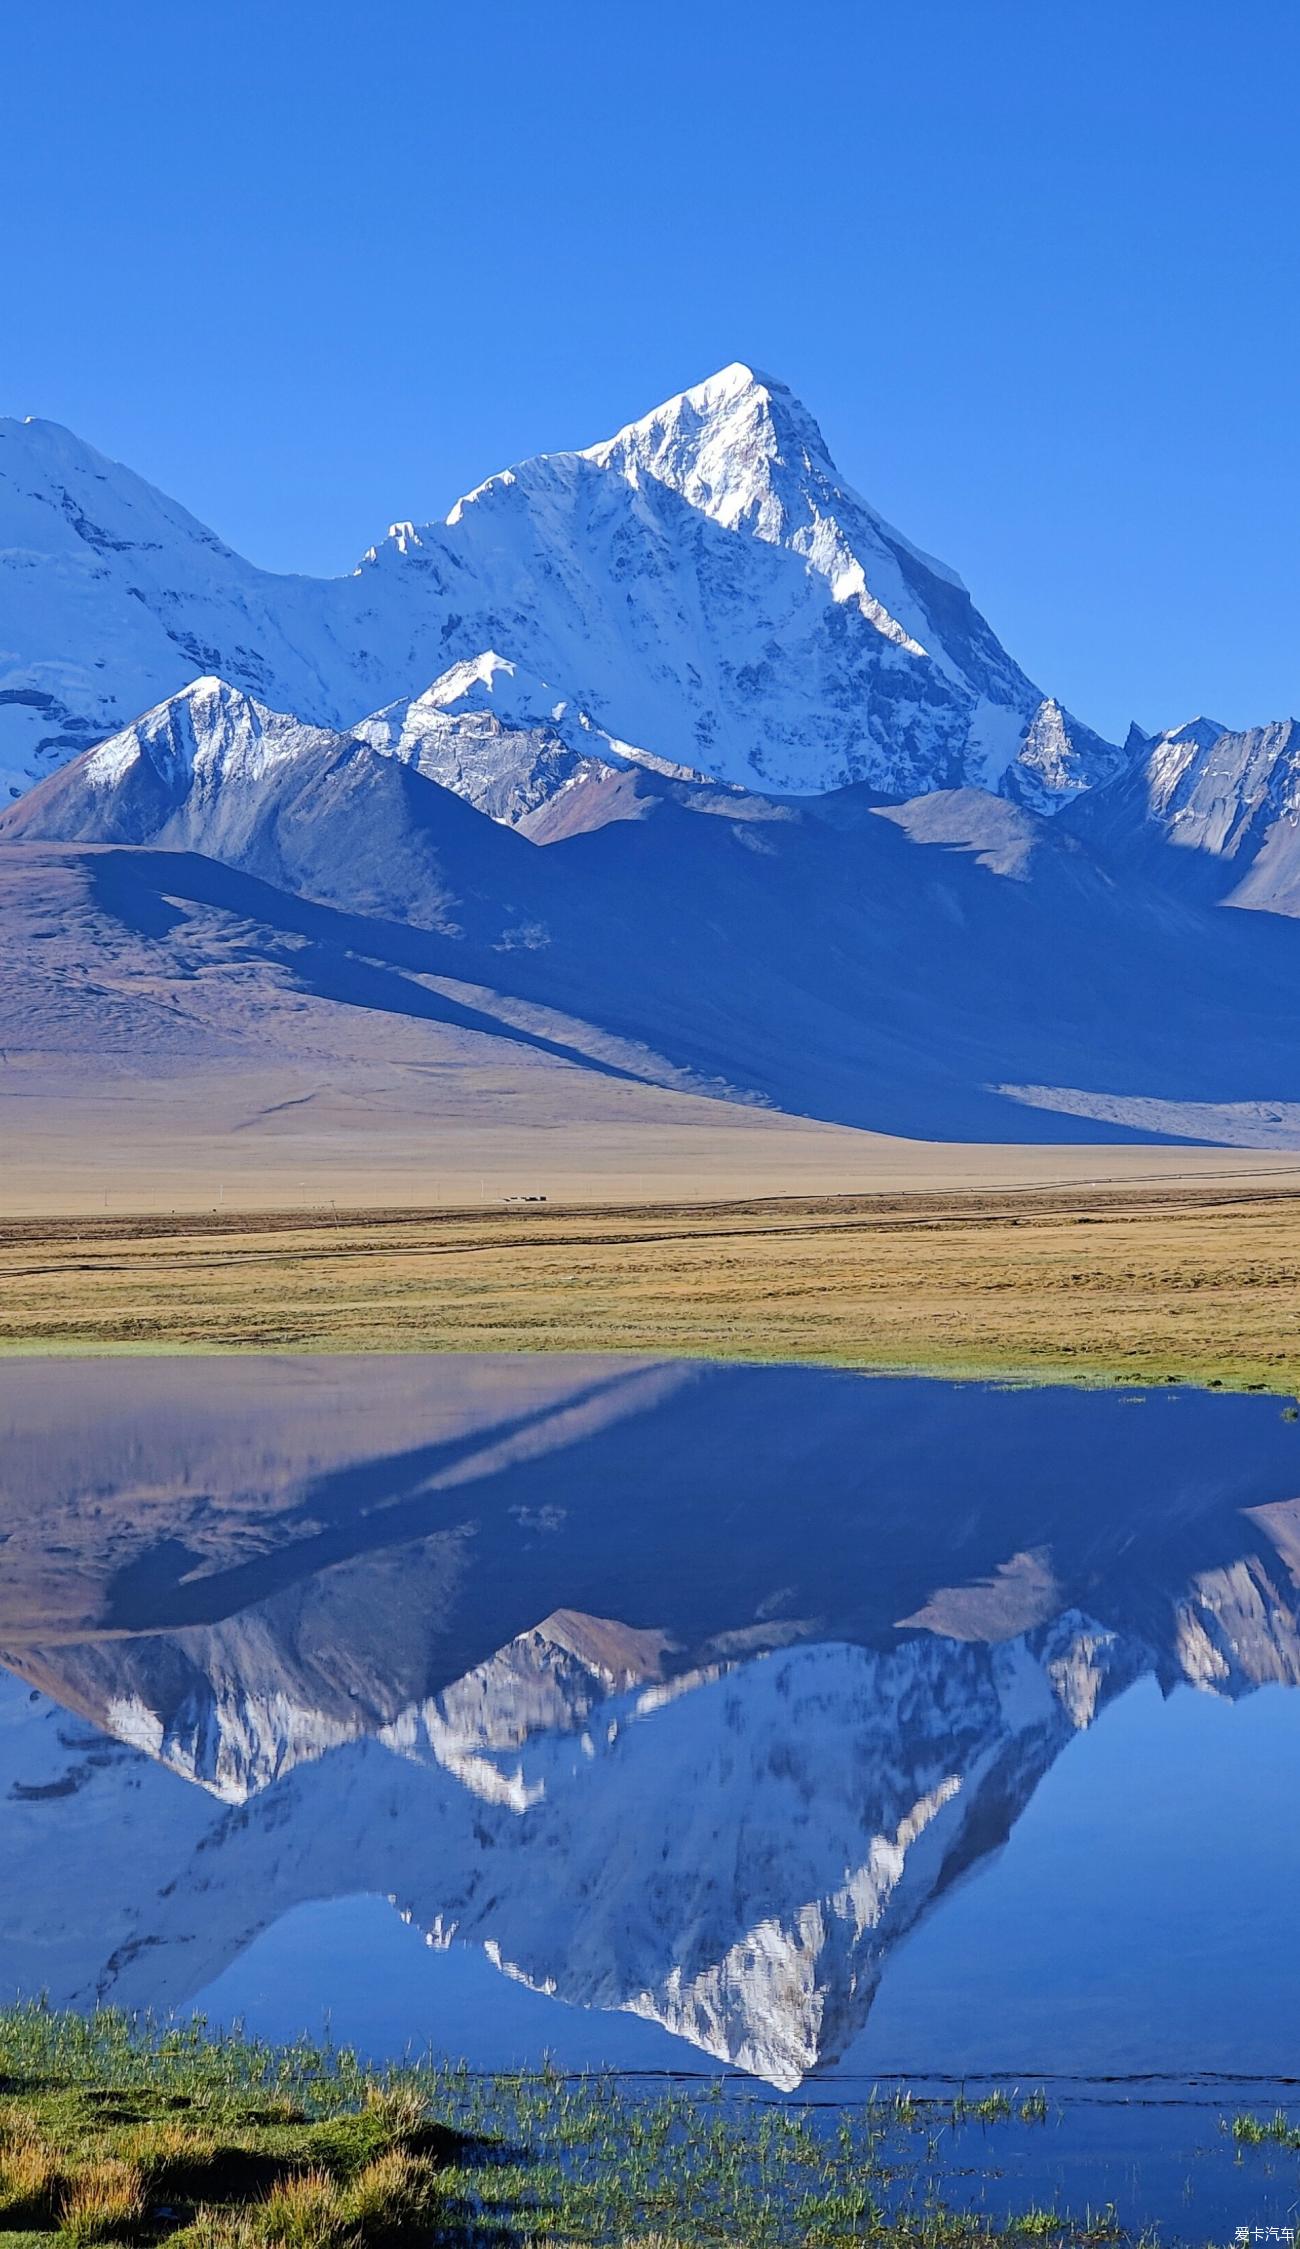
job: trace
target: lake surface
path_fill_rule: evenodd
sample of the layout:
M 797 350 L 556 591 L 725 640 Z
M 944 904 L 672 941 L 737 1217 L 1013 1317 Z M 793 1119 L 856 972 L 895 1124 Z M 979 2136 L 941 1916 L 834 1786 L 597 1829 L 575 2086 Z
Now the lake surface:
M 756 2097 L 842 2102 L 894 2073 L 917 2085 L 1002 2078 L 1073 2091 L 1078 2129 L 1005 2160 L 1009 2195 L 1048 2182 L 1169 2221 L 1171 2196 L 1211 2225 L 1276 2222 L 1295 2198 L 1296 2166 L 1211 2163 L 1221 2115 L 1295 2103 L 1300 2072 L 1300 1693 L 1300 1428 L 1273 1398 L 1010 1388 L 817 1372 L 584 1358 L 13 1361 L 0 1371 L 0 1997 L 204 2012 L 279 2037 L 322 2028 L 378 2057 L 430 2045 L 473 2064 L 733 2074 Z

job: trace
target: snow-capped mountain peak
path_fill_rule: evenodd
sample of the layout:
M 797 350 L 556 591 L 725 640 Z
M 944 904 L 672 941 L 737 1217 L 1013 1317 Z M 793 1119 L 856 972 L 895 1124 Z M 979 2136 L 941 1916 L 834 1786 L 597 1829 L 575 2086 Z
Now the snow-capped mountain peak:
M 314 749 L 329 748 L 335 739 L 328 731 L 306 725 L 290 715 L 272 711 L 218 677 L 206 674 L 91 751 L 82 768 L 85 779 L 92 789 L 115 788 L 135 766 L 148 765 L 162 784 L 176 792 L 215 781 L 255 784 L 265 779 L 272 769 Z
M 1202 896 L 1290 915 L 1300 911 L 1300 721 L 1289 719 L 1238 731 L 1227 730 L 1216 720 L 1199 717 L 1156 736 L 1129 735 L 1129 765 L 1115 783 L 1081 805 L 1071 824 L 1097 849 Z
M 1143 758 L 1156 751 L 1186 749 L 1190 751 L 1209 750 L 1229 731 L 1221 722 L 1199 714 L 1180 725 L 1164 729 L 1154 734 L 1148 734 L 1133 724 L 1125 747 L 1131 758 Z
M 890 721 L 895 736 L 941 728 L 937 703 L 953 695 L 963 703 L 963 778 L 1047 809 L 1117 770 L 1120 754 L 1038 691 L 995 639 L 957 573 L 907 539 L 842 478 L 816 419 L 786 385 L 740 361 L 654 409 L 580 457 L 635 484 L 652 478 L 724 529 L 796 555 L 836 608 L 856 610 L 868 628 L 910 665 L 876 647 L 883 700 L 900 693 L 902 704 Z M 878 768 L 858 775 L 895 786 Z M 767 777 L 791 785 L 770 768 Z
M 801 515 L 799 479 L 815 475 L 832 480 L 837 475 L 818 424 L 786 386 L 738 361 L 621 428 L 615 435 L 585 450 L 584 457 L 602 466 L 654 475 L 727 528 L 748 528 L 775 544 L 786 544 L 795 525 L 789 521 L 790 504 Z
M 787 386 L 738 361 L 651 411 L 584 455 L 600 466 L 654 477 L 727 529 L 739 530 L 798 553 L 827 581 L 835 601 L 854 601 L 886 637 L 918 656 L 928 651 L 918 635 L 927 625 L 898 576 L 897 549 L 951 587 L 964 591 L 955 574 L 914 548 L 843 483 L 816 420 Z
M 1046 698 L 1005 652 L 954 573 L 904 538 L 842 478 L 814 418 L 785 385 L 738 361 L 586 450 L 539 455 L 479 484 L 438 521 L 398 521 L 349 576 L 322 581 L 258 571 L 160 493 L 51 424 L 0 423 L 0 780 L 12 796 L 196 678 L 216 674 L 264 705 L 334 731 L 436 688 L 450 717 L 486 710 L 509 722 L 567 719 L 667 764 L 741 785 L 805 793 L 860 780 L 894 796 L 977 784 L 1049 808 L 1114 771 L 1121 754 L 1052 706 L 1049 753 L 1029 739 Z
M 71 555 L 82 545 L 105 554 L 150 553 L 181 540 L 193 540 L 217 554 L 228 557 L 231 551 L 189 512 L 126 467 L 108 458 L 64 425 L 34 415 L 19 419 L 0 416 L 0 489 L 5 488 L 5 546 L 27 531 L 37 553 L 56 543 L 58 550 Z
M 509 659 L 489 650 L 448 667 L 420 696 L 396 700 L 351 729 L 356 738 L 382 754 L 398 758 L 508 826 L 523 823 L 563 790 L 639 764 L 673 778 L 698 779 L 695 773 L 617 739 L 579 708 Z
M 1192 743 L 1203 749 L 1211 748 L 1228 730 L 1221 722 L 1199 714 L 1178 728 L 1168 730 L 1159 739 L 1173 743 Z

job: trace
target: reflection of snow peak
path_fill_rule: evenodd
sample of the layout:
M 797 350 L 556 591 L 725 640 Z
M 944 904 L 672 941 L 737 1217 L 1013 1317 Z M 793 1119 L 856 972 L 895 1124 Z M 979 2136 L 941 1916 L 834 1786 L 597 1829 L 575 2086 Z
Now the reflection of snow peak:
M 1148 1481 L 1151 1520 L 1137 1529 L 1122 1502 L 1077 1551 L 1062 1525 L 1035 1545 L 978 1539 L 948 1587 L 895 1550 L 881 1514 L 886 1596 L 858 1638 L 790 1621 L 789 1534 L 747 1585 L 740 1551 L 729 1553 L 725 1601 L 691 1578 L 679 1611 L 678 1635 L 562 1608 L 441 1686 L 447 1646 L 491 1644 L 453 1623 L 448 1531 L 333 1566 L 217 1624 L 59 1645 L 9 1660 L 64 1704 L 32 1703 L 16 1680 L 0 1697 L 0 1784 L 10 1842 L 0 1924 L 14 1982 L 72 2004 L 182 2005 L 295 1904 L 368 1892 L 387 1897 L 432 1946 L 474 1943 L 512 1979 L 581 2007 L 627 2011 L 785 2088 L 844 2052 L 865 2021 L 890 1953 L 940 1898 L 1000 1846 L 1059 1753 L 1138 1677 L 1235 1697 L 1268 1680 L 1300 1684 L 1294 1581 L 1300 1503 L 1278 1497 L 1242 1511 L 1216 1498 L 1188 1522 L 1192 1448 L 1164 1490 Z M 557 1584 L 550 1492 L 567 1491 L 577 1521 L 583 1484 L 562 1447 L 555 1481 L 511 1505 L 492 1563 L 491 1616 L 499 1615 L 516 1536 L 540 1541 L 528 1569 Z M 461 1494 L 545 1444 L 551 1411 L 444 1461 L 440 1474 Z M 1285 1490 L 1292 1458 L 1272 1409 L 1259 1424 L 1264 1489 Z M 698 1383 L 665 1393 L 666 1371 L 643 1368 L 627 1381 L 687 1413 Z M 598 1568 L 597 1544 L 578 1539 L 558 1583 Z M 559 1415 L 565 1430 L 602 1411 L 600 1395 Z M 826 1377 L 826 1408 L 859 1394 Z M 763 1510 L 752 1504 L 746 1527 L 762 1552 Z M 1229 1429 L 1249 1426 L 1241 1402 L 1225 1405 Z M 1021 1418 L 1015 1397 L 979 1409 Z
M 153 1720 L 138 1688 L 144 1643 L 135 1642 L 136 1694 L 108 1699 L 103 1713 L 129 1740 L 237 1807 L 199 1822 L 202 1856 L 144 1897 L 124 1881 L 118 1925 L 95 1937 L 66 1997 L 108 1992 L 125 2004 L 177 2002 L 201 1986 L 257 1932 L 299 1899 L 369 1888 L 389 1895 L 433 1944 L 475 1941 L 513 1978 L 582 2006 L 628 2010 L 784 2087 L 839 2051 L 865 2019 L 887 1953 L 942 1889 L 997 1842 L 1075 1728 L 1149 1660 L 1077 1615 L 997 1648 L 918 1634 L 885 1652 L 837 1642 L 796 1647 L 689 1674 L 666 1699 L 653 1688 L 663 1639 L 567 1614 L 520 1638 L 449 1689 L 386 1716 L 358 1707 L 351 1738 L 304 1703 L 293 1654 L 241 1622 L 183 1638 L 227 1667 L 206 1698 L 195 1667 L 184 1713 Z M 236 1677 L 233 1635 L 242 1634 L 243 1661 L 259 1656 L 264 1675 Z
M 610 1726 L 588 1724 L 577 1746 L 552 1737 L 532 1744 L 523 1769 L 543 1791 L 524 1825 L 535 1877 L 512 1938 L 497 1865 L 494 1943 L 526 1981 L 585 2004 L 621 2007 L 654 2020 L 708 2052 L 787 2087 L 840 2050 L 865 2018 L 887 1953 L 942 1888 L 1000 1837 L 1084 1716 L 1142 1666 L 1108 1634 L 1072 1616 L 1028 1640 L 993 1649 L 919 1637 L 888 1653 L 832 1644 L 783 1651 L 696 1681 L 668 1701 L 653 1691 L 613 1703 Z M 472 1885 L 457 1915 L 459 1937 L 482 1937 L 480 1885 Z M 583 1899 L 581 1929 L 568 1926 L 571 1898 Z

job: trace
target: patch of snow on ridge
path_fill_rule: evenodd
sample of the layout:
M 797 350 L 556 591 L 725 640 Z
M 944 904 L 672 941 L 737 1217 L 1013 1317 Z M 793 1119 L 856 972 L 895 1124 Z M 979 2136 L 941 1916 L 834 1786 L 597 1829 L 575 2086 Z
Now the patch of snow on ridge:
M 534 680 L 511 661 L 488 649 L 475 657 L 454 664 L 438 677 L 419 699 L 453 714 L 469 709 L 492 708 L 501 716 L 556 716 L 565 706 L 543 682 Z

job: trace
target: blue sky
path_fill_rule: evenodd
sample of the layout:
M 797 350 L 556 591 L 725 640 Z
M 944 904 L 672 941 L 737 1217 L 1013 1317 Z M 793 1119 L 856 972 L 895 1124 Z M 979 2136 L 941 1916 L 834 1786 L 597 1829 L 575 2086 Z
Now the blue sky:
M 1176 721 L 1200 708 L 1233 724 L 1300 711 L 1298 483 L 1300 8 L 1267 0 L 887 0 L 269 0 L 45 0 L 7 11 L 0 60 L 0 182 L 5 196 L 0 411 L 50 415 L 150 476 L 257 561 L 276 568 L 343 569 L 394 517 L 439 515 L 466 486 L 533 450 L 589 442 L 726 361 L 743 357 L 785 377 L 819 417 L 843 472 L 915 540 L 952 563 L 1025 669 L 1104 731 Z

